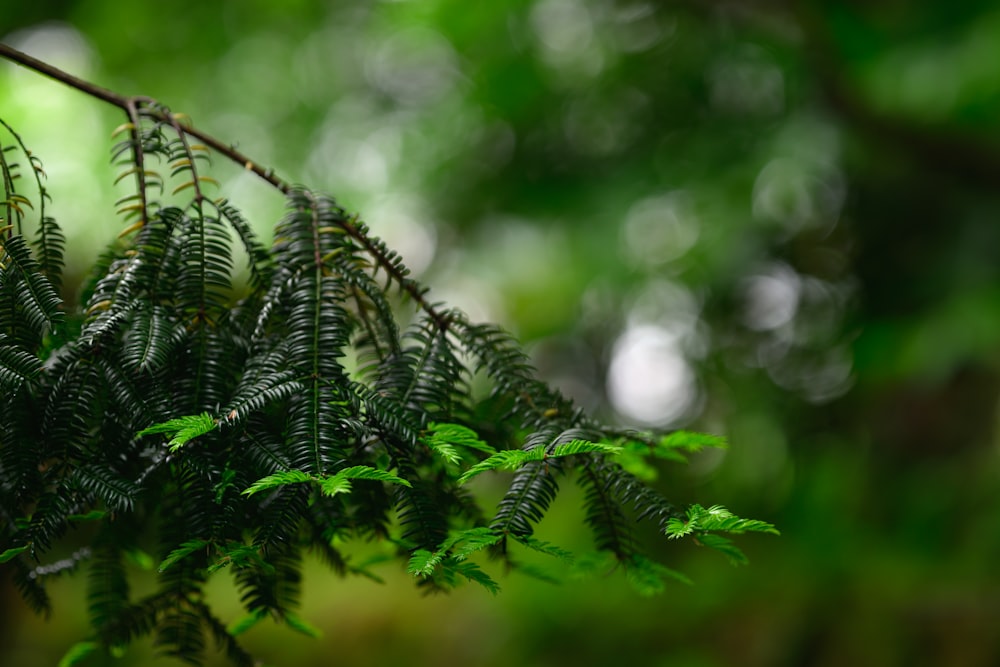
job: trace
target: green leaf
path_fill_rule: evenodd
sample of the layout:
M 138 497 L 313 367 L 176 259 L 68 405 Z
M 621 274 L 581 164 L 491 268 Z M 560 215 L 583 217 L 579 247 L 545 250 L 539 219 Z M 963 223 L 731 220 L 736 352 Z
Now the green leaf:
M 594 576 L 607 575 L 614 571 L 618 565 L 618 561 L 614 554 L 606 551 L 587 551 L 576 556 L 567 571 L 573 579 L 588 579 Z
M 227 632 L 231 635 L 235 637 L 243 634 L 258 624 L 262 620 L 267 617 L 267 612 L 261 608 L 246 615 L 230 624 L 227 628 Z
M 8 343 L 8 337 L 0 332 L 0 387 L 3 387 L 5 392 L 11 392 L 23 382 L 36 376 L 41 370 L 43 365 L 40 359 L 15 345 Z
M 696 539 L 697 543 L 716 550 L 724 554 L 733 565 L 745 565 L 749 562 L 745 554 L 729 539 L 720 535 L 709 533 L 705 533 L 699 535 Z
M 500 585 L 477 565 L 471 562 L 466 561 L 458 563 L 454 566 L 454 570 L 459 574 L 468 580 L 479 584 L 493 595 L 499 594 L 500 590 Z
M 387 554 L 376 554 L 369 557 L 357 564 L 347 563 L 347 571 L 352 574 L 363 576 L 379 584 L 385 584 L 386 582 L 383 578 L 371 570 L 371 566 L 394 560 L 394 556 Z
M 778 530 L 771 524 L 764 521 L 740 518 L 721 505 L 715 505 L 705 509 L 698 505 L 692 505 L 688 511 L 689 521 L 697 523 L 701 530 L 715 530 L 733 533 L 754 532 L 761 532 L 775 534 L 780 534 Z
M 641 433 L 620 438 L 618 442 L 623 445 L 617 461 L 625 470 L 646 482 L 654 481 L 658 475 L 657 469 L 646 460 L 650 457 L 682 463 L 688 463 L 687 454 L 696 452 L 708 447 L 725 449 L 729 445 L 724 437 L 708 434 L 685 431 L 676 431 L 655 439 L 653 435 L 648 433 Z
M 137 548 L 124 550 L 124 554 L 125 558 L 143 570 L 150 571 L 154 569 L 155 563 L 153 557 L 146 552 Z
M 547 555 L 553 556 L 562 560 L 571 561 L 574 559 L 572 552 L 545 541 L 536 538 L 530 535 L 523 535 L 511 534 L 511 537 L 521 544 L 531 549 Z
M 728 449 L 727 439 L 722 436 L 679 430 L 660 437 L 657 450 L 667 451 L 673 449 L 682 449 L 691 452 L 697 452 L 706 447 Z
M 515 470 L 531 460 L 542 460 L 545 454 L 544 447 L 538 447 L 530 451 L 520 450 L 502 450 L 497 452 L 470 468 L 458 478 L 458 483 L 463 484 L 482 473 L 493 470 Z
M 410 483 L 406 480 L 390 473 L 368 466 L 359 465 L 343 469 L 331 477 L 321 480 L 319 484 L 324 495 L 333 496 L 339 493 L 349 493 L 351 489 L 350 480 L 360 479 L 381 481 L 411 487 Z
M 462 569 L 467 558 L 474 553 L 499 542 L 503 537 L 488 527 L 478 527 L 457 532 L 443 542 L 435 552 L 419 548 L 412 554 L 408 564 L 407 570 L 411 575 L 427 577 L 432 575 L 440 564 L 445 568 L 445 579 L 450 579 L 448 575 L 457 573 L 469 579 L 474 579 L 480 584 L 479 575 Z
M 58 667 L 73 667 L 80 664 L 89 656 L 100 648 L 100 643 L 92 641 L 83 641 L 75 644 L 65 653 L 58 663 Z
M 490 455 L 497 451 L 480 439 L 477 433 L 470 428 L 457 424 L 431 422 L 424 433 L 424 442 L 433 450 L 444 456 L 443 450 L 446 449 L 458 456 L 455 446 L 463 447 L 480 451 Z M 458 459 L 451 462 L 457 463 Z
M 284 614 L 284 621 L 291 629 L 313 638 L 319 638 L 323 635 L 319 629 L 313 626 L 297 615 L 287 610 Z
M 350 480 L 345 477 L 341 477 L 335 476 L 322 480 L 320 485 L 323 494 L 331 497 L 341 493 L 348 494 L 354 489 Z
M 687 511 L 687 522 L 676 518 L 670 519 L 665 528 L 665 532 L 669 538 L 674 539 L 688 535 L 695 532 L 710 531 L 719 531 L 737 534 L 747 532 L 760 532 L 778 535 L 779 531 L 771 524 L 763 521 L 740 518 L 721 505 L 714 505 L 707 509 L 695 503 Z
M 258 571 L 267 576 L 273 576 L 276 568 L 262 557 L 259 546 L 253 545 L 248 545 L 237 542 L 230 542 L 219 550 L 219 555 L 215 563 L 208 568 L 209 573 L 231 565 L 237 568 L 252 566 Z
M 442 442 L 432 444 L 428 443 L 431 449 L 440 456 L 450 463 L 457 465 L 460 464 L 463 458 L 458 448 L 450 444 Z
M 555 585 L 561 585 L 565 583 L 564 578 L 557 573 L 547 568 L 531 563 L 525 563 L 517 562 L 512 565 L 519 573 L 545 583 Z
M 616 459 L 617 463 L 626 471 L 635 477 L 647 483 L 656 480 L 659 474 L 657 468 L 646 461 L 650 453 L 650 449 L 647 444 L 634 441 L 625 441 L 621 452 Z M 674 455 L 673 460 L 685 464 L 688 460 L 682 455 L 675 452 L 670 452 Z
M 312 476 L 299 470 L 290 470 L 272 474 L 258 480 L 241 493 L 248 496 L 284 485 L 314 481 Z
M 28 550 L 29 546 L 23 546 L 5 550 L 4 552 L 0 553 L 0 563 L 6 562 L 12 559 L 18 555 Z
M 670 579 L 689 585 L 693 583 L 686 575 L 639 555 L 633 555 L 625 566 L 626 578 L 633 587 L 640 595 L 649 596 L 662 593 L 666 586 L 665 580 Z
M 137 433 L 137 437 L 153 434 L 169 434 L 171 438 L 168 444 L 170 451 L 174 452 L 191 440 L 215 429 L 218 424 L 206 411 L 205 412 L 199 415 L 184 416 L 153 425 Z
M 0 238 L 0 254 L 3 254 L 4 273 L 14 277 L 5 281 L 6 285 L 16 284 L 16 297 L 19 308 L 19 318 L 34 334 L 39 335 L 50 329 L 55 323 L 64 317 L 60 309 L 61 300 L 53 285 L 52 281 L 41 272 L 41 267 L 33 257 L 27 242 L 23 236 L 16 236 Z
M 430 576 L 443 559 L 442 551 L 434 552 L 424 549 L 417 549 L 411 556 L 408 562 L 407 572 L 414 576 L 421 576 L 425 577 Z
M 487 527 L 478 527 L 461 531 L 457 533 L 442 544 L 441 551 L 451 551 L 451 557 L 458 561 L 464 560 L 474 553 L 497 543 L 502 539 L 502 535 Z
M 553 458 L 569 456 L 584 453 L 599 453 L 611 455 L 617 455 L 621 453 L 623 447 L 605 442 L 594 442 L 583 440 L 572 440 L 572 441 L 556 446 L 553 451 L 547 458 Z
M 665 527 L 665 534 L 671 539 L 677 539 L 688 535 L 694 532 L 696 526 L 688 521 L 683 520 L 672 516 L 668 521 Z
M 464 484 L 474 477 L 485 472 L 493 470 L 515 470 L 532 461 L 540 461 L 553 458 L 560 458 L 585 453 L 600 453 L 614 455 L 621 453 L 621 447 L 610 443 L 594 442 L 583 440 L 574 440 L 556 446 L 550 454 L 545 447 L 539 446 L 529 450 L 501 450 L 473 466 L 459 477 L 458 482 Z
M 174 549 L 160 564 L 158 568 L 158 572 L 163 572 L 178 562 L 191 554 L 204 548 L 210 543 L 207 540 L 191 540 Z

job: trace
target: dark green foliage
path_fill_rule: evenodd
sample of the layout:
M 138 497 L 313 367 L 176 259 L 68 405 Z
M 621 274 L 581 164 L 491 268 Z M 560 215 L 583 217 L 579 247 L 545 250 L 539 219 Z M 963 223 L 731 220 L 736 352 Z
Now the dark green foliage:
M 124 102 L 130 120 L 115 133 L 127 136 L 113 148 L 113 159 L 136 189 L 118 201 L 127 228 L 96 267 L 80 311 L 63 311 L 58 293 L 63 241 L 57 225 L 40 210 L 34 252 L 20 227 L 28 224 L 31 200 L 14 189 L 16 164 L 4 149 L 5 224 L 0 225 L 0 503 L 0 559 L 31 606 L 48 610 L 43 578 L 70 571 L 89 555 L 87 606 L 94 635 L 68 652 L 64 664 L 76 664 L 97 650 L 117 651 L 135 638 L 152 634 L 163 653 L 199 665 L 209 634 L 235 665 L 253 663 L 234 637 L 268 615 L 307 635 L 316 632 L 297 615 L 303 553 L 315 552 L 336 571 L 368 573 L 338 549 L 347 539 L 390 539 L 421 585 L 443 590 L 469 580 L 495 593 L 500 586 L 473 556 L 483 553 L 509 560 L 509 541 L 563 559 L 572 554 L 533 535 L 567 477 L 584 490 L 585 517 L 599 551 L 608 554 L 643 592 L 657 591 L 671 571 L 645 557 L 631 529 L 635 519 L 650 519 L 671 538 L 690 534 L 740 562 L 739 549 L 713 532 L 774 531 L 768 523 L 739 519 L 721 508 L 677 510 L 636 476 L 651 458 L 682 459 L 685 451 L 722 443 L 714 437 L 682 433 L 661 437 L 626 433 L 600 424 L 536 378 L 520 345 L 496 326 L 469 323 L 464 315 L 429 302 L 398 256 L 327 196 L 275 181 L 287 196 L 287 210 L 266 250 L 231 203 L 207 197 L 207 149 L 163 107 L 138 97 Z M 204 584 L 220 568 L 231 571 L 248 617 L 228 630 L 203 599 Z M 155 543 L 157 590 L 133 600 L 125 561 Z M 37 565 L 58 539 L 79 523 L 95 524 L 89 548 L 67 562 Z M 480 507 L 471 480 L 500 469 L 514 471 L 495 512 Z M 235 284 L 234 238 L 250 258 L 249 285 Z M 474 394 L 471 379 L 479 373 L 491 383 L 487 396 Z M 39 210 L 47 197 L 38 180 Z

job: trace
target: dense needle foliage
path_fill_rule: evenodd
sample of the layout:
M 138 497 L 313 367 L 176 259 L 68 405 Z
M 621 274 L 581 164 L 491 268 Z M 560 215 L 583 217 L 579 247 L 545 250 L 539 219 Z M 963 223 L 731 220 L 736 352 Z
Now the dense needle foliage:
M 580 485 L 597 552 L 615 560 L 643 592 L 659 590 L 663 577 L 683 577 L 645 557 L 632 529 L 635 520 L 650 520 L 669 538 L 692 537 L 740 562 L 743 554 L 718 532 L 775 531 L 768 523 L 738 518 L 721 506 L 677 508 L 640 480 L 651 458 L 676 459 L 700 447 L 725 444 L 720 438 L 687 433 L 651 434 L 604 426 L 537 379 L 518 343 L 498 327 L 470 322 L 462 313 L 430 301 L 396 254 L 327 195 L 287 184 L 251 162 L 245 163 L 286 194 L 287 206 L 268 249 L 231 202 L 207 194 L 210 144 L 229 159 L 245 159 L 185 124 L 183 118 L 148 98 L 116 98 L 105 91 L 104 100 L 119 104 L 129 117 L 114 133 L 113 161 L 135 189 L 117 202 L 124 229 L 94 268 L 78 310 L 65 307 L 59 296 L 64 237 L 45 209 L 47 198 L 43 166 L 6 122 L 0 139 L 3 192 L 0 214 L 0 560 L 31 607 L 47 612 L 46 579 L 86 565 L 92 638 L 74 647 L 63 662 L 72 665 L 96 651 L 118 651 L 134 639 L 152 633 L 164 653 L 198 665 L 209 634 L 236 665 L 253 664 L 235 637 L 266 616 L 308 632 L 309 626 L 295 615 L 303 554 L 311 550 L 339 573 L 364 573 L 341 549 L 351 539 L 388 539 L 421 587 L 445 590 L 467 579 L 495 592 L 498 584 L 471 556 L 480 551 L 517 568 L 519 548 L 569 559 L 571 554 L 534 536 L 534 528 L 567 480 Z M 206 603 L 202 589 L 213 571 L 231 571 L 248 616 L 227 626 Z M 126 566 L 155 548 L 158 590 L 141 597 L 131 595 Z M 471 479 L 498 469 L 513 472 L 496 509 L 488 512 L 477 499 Z M 53 561 L 61 539 L 71 531 L 88 545 Z M 239 278 L 243 257 L 249 262 L 249 278 Z

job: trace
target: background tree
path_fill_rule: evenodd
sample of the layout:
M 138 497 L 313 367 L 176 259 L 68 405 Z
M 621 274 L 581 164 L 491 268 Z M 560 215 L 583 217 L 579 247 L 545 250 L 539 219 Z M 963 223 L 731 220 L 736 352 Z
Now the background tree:
M 134 8 L 126 16 L 100 2 L 66 3 L 59 14 L 27 16 L 35 7 L 17 7 L 7 22 L 12 32 L 45 19 L 65 19 L 87 39 L 77 51 L 108 86 L 164 98 L 208 128 L 225 127 L 273 165 L 304 165 L 296 178 L 338 193 L 347 208 L 361 211 L 411 263 L 449 301 L 508 324 L 531 343 L 535 364 L 576 399 L 612 414 L 723 432 L 740 445 L 720 459 L 704 457 L 684 476 L 663 470 L 659 484 L 708 496 L 781 524 L 783 540 L 750 544 L 754 573 L 691 569 L 699 587 L 676 591 L 670 599 L 615 606 L 613 590 L 588 590 L 602 605 L 583 605 L 580 592 L 510 591 L 498 601 L 502 619 L 460 596 L 435 612 L 452 621 L 487 618 L 521 639 L 476 657 L 483 663 L 553 664 L 622 655 L 624 643 L 647 661 L 698 664 L 857 664 L 991 664 L 997 652 L 985 589 L 997 544 L 996 461 L 997 335 L 995 190 L 998 18 L 989 2 L 862 5 L 858 3 L 712 3 L 641 4 L 549 1 L 470 10 L 450 2 L 272 9 L 264 3 L 236 11 L 194 5 Z M 99 121 L 47 88 L 45 94 L 80 126 L 114 127 L 114 120 Z M 364 615 L 369 622 L 407 636 L 409 606 L 392 599 L 405 616 Z M 441 657 L 441 645 L 460 653 L 460 642 L 440 639 L 429 648 L 399 640 L 409 654 Z M 636 415 L 625 385 L 658 398 Z M 97 190 L 86 186 L 55 201 L 92 202 Z M 96 219 L 86 231 L 70 232 L 73 249 L 103 223 Z M 239 112 L 247 93 L 259 102 L 260 115 Z M 521 250 L 526 239 L 546 240 L 529 259 Z M 658 372 L 638 376 L 633 353 Z M 242 194 L 255 186 L 236 178 L 226 186 Z M 382 644 L 357 649 L 376 663 Z M 580 641 L 579 626 L 608 627 Z M 107 168 L 95 148 L 93 173 Z M 52 43 L 81 45 L 62 33 Z

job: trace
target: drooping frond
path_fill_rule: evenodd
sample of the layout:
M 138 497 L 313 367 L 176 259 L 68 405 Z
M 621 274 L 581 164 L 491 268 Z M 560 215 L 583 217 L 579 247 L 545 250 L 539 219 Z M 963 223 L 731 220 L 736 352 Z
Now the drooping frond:
M 69 474 L 68 485 L 78 488 L 82 493 L 89 494 L 104 503 L 108 508 L 118 511 L 128 511 L 132 509 L 135 503 L 139 490 L 133 482 L 118 475 L 113 468 L 85 464 L 77 467 Z
M 62 318 L 60 298 L 49 278 L 42 272 L 42 268 L 32 256 L 27 242 L 23 236 L 4 237 L 0 234 L 0 332 L 5 333 L 12 342 L 33 350 L 43 336 Z
M 39 494 L 35 508 L 28 523 L 21 534 L 23 540 L 29 544 L 33 554 L 39 554 L 48 550 L 52 544 L 66 533 L 70 526 L 69 517 L 77 513 L 81 507 L 58 489 L 44 492 Z
M 42 445 L 46 453 L 64 458 L 79 456 L 88 451 L 92 446 L 90 442 L 92 428 L 103 408 L 102 402 L 103 384 L 99 367 L 84 358 L 73 358 L 77 355 L 68 354 L 56 360 L 49 372 L 47 391 L 44 396 L 41 418 L 41 433 Z
M 524 536 L 533 534 L 533 524 L 541 520 L 558 493 L 559 486 L 557 477 L 562 471 L 563 462 L 558 459 L 550 462 L 533 461 L 527 464 L 517 470 L 504 496 L 501 500 L 490 527 L 504 535 Z M 540 432 L 532 435 L 525 442 L 524 449 L 529 451 L 538 448 L 543 448 L 551 443 L 552 432 Z
M 421 585 L 439 591 L 472 581 L 495 593 L 500 586 L 477 561 L 502 554 L 512 566 L 521 547 L 571 562 L 573 554 L 534 535 L 567 477 L 582 487 L 585 521 L 593 531 L 597 564 L 611 558 L 643 593 L 659 590 L 667 579 L 684 577 L 644 556 L 630 525 L 635 519 L 651 521 L 670 538 L 688 535 L 742 563 L 742 552 L 720 532 L 776 532 L 769 523 L 742 519 L 717 506 L 681 511 L 644 483 L 656 470 L 648 461 L 681 460 L 701 447 L 724 445 L 721 438 L 681 432 L 659 435 L 603 426 L 537 377 L 522 347 L 510 334 L 491 324 L 472 324 L 462 313 L 432 302 L 395 252 L 328 196 L 287 184 L 248 160 L 239 160 L 285 193 L 286 209 L 269 248 L 260 243 L 251 225 L 226 198 L 211 199 L 210 153 L 240 156 L 155 101 L 137 97 L 119 101 L 128 118 L 113 134 L 116 187 L 128 187 L 115 204 L 124 227 L 85 281 L 80 307 L 64 313 L 58 290 L 66 239 L 44 209 L 47 199 L 41 165 L 2 121 L 16 142 L 0 147 L 0 391 L 0 563 L 29 604 L 43 613 L 50 606 L 43 580 L 89 560 L 87 601 L 93 636 L 65 654 L 68 665 L 150 635 L 161 652 L 193 665 L 201 664 L 209 634 L 234 665 L 253 664 L 234 637 L 267 616 L 311 637 L 319 632 L 297 614 L 304 551 L 318 554 L 337 574 L 358 573 L 378 579 L 367 563 L 354 563 L 341 545 L 353 539 L 388 539 Z M 206 583 L 222 569 L 234 578 L 246 616 L 227 627 L 203 596 Z M 90 545 L 54 563 L 36 564 L 67 532 L 89 525 Z M 155 570 L 155 588 L 143 598 L 131 599 L 129 559 Z M 35 173 L 37 200 L 17 190 L 22 153 Z M 505 486 L 491 515 L 480 500 L 486 476 Z M 34 243 L 23 232 L 37 203 Z M 238 265 L 245 255 L 250 275 L 244 286 Z
M 138 308 L 154 294 L 160 299 L 173 295 L 174 287 L 158 280 L 162 277 L 169 279 L 171 273 L 175 272 L 176 250 L 171 243 L 172 235 L 183 219 L 181 212 L 175 208 L 169 208 L 148 217 L 128 251 L 115 252 L 105 273 L 98 278 L 86 303 L 86 313 L 89 318 L 83 328 L 81 339 L 83 343 L 91 344 L 112 336 L 124 325 L 129 312 Z
M 303 485 L 298 486 L 286 486 L 280 489 L 273 495 L 260 502 L 259 509 L 259 517 L 253 537 L 254 543 L 265 548 L 280 548 L 283 544 L 295 543 L 298 535 L 301 531 L 312 495 L 311 490 Z
M 669 521 L 682 515 L 681 511 L 656 491 L 619 465 L 617 459 L 591 462 L 590 467 L 598 470 L 606 485 L 623 507 L 630 507 L 638 521 L 647 520 L 654 522 L 660 531 L 664 531 Z
M 22 235 L 22 224 L 29 209 L 37 214 L 37 226 L 34 246 L 40 271 L 47 279 L 57 293 L 60 289 L 65 237 L 55 220 L 46 213 L 46 206 L 51 200 L 44 183 L 46 175 L 39 157 L 30 151 L 18 133 L 0 117 L 0 126 L 14 139 L 14 144 L 6 146 L 0 140 L 0 172 L 4 195 L 3 200 L 6 215 L 0 215 L 0 228 L 10 226 L 11 231 Z M 17 192 L 16 181 L 21 176 L 19 163 L 12 161 L 14 153 L 19 153 L 29 162 L 37 194 L 37 208 L 27 196 Z M 15 234 L 6 234 L 9 238 Z
M 578 473 L 578 483 L 584 492 L 585 521 L 593 532 L 595 544 L 598 549 L 612 552 L 620 561 L 626 561 L 636 553 L 636 547 L 630 524 L 623 511 L 622 507 L 614 493 L 614 477 L 606 474 L 600 465 L 584 465 Z
M 204 631 L 201 617 L 195 605 L 184 596 L 177 595 L 169 606 L 158 620 L 156 638 L 154 644 L 163 655 L 177 659 L 195 667 L 202 665 L 202 657 L 205 647 Z
M 122 634 L 122 617 L 130 611 L 130 589 L 124 568 L 122 548 L 107 533 L 111 531 L 105 530 L 99 545 L 95 550 L 89 566 L 87 596 L 88 617 L 91 625 L 103 645 L 108 648 L 121 646 L 128 642 L 128 637 Z
M 161 369 L 167 364 L 186 337 L 186 329 L 180 320 L 175 318 L 165 306 L 157 304 L 138 308 L 133 311 L 123 348 L 123 355 L 128 366 L 136 371 L 149 373 Z
M 263 613 L 271 615 L 280 620 L 286 620 L 298 605 L 301 576 L 299 566 L 301 555 L 299 549 L 291 545 L 277 545 L 267 550 L 263 561 L 258 564 L 251 564 L 235 571 L 234 575 L 244 608 L 251 614 Z
M 41 216 L 34 244 L 40 271 L 46 276 L 54 290 L 58 293 L 62 284 L 62 271 L 64 263 L 65 237 L 60 227 L 52 217 Z
M 667 581 L 673 581 L 689 585 L 693 583 L 686 575 L 652 560 L 640 554 L 632 554 L 624 563 L 627 578 L 629 582 L 641 595 L 648 596 L 658 594 L 665 590 Z
M 32 421 L 32 408 L 36 405 L 31 395 L 29 383 L 4 389 L 4 400 L 0 402 L 0 534 L 1 544 L 10 544 L 18 530 L 17 521 L 36 499 L 44 488 L 43 473 L 39 468 L 39 461 L 44 452 L 39 451 L 38 425 Z
M 289 399 L 287 437 L 295 468 L 319 474 L 332 467 L 337 459 L 343 458 L 345 442 L 338 440 L 339 421 L 347 416 L 346 401 L 347 374 L 340 361 L 350 341 L 349 317 L 340 304 L 343 300 L 343 283 L 330 266 L 330 261 L 343 247 L 343 238 L 335 224 L 343 217 L 343 211 L 330 200 L 304 191 L 295 191 L 289 195 L 289 212 L 277 227 L 273 252 L 278 269 L 273 278 L 283 303 L 284 322 L 277 329 L 286 341 L 288 363 L 305 390 Z
M 213 613 L 208 605 L 197 602 L 194 606 L 196 612 L 200 615 L 202 623 L 207 627 L 217 646 L 223 649 L 228 660 L 236 667 L 251 667 L 256 664 L 253 658 L 238 642 L 235 637 L 235 633 L 231 633 L 223 622 Z
M 443 417 L 454 414 L 467 403 L 469 391 L 466 382 L 467 371 L 459 356 L 457 347 L 450 339 L 446 331 L 442 331 L 435 320 L 428 318 L 424 319 L 408 330 L 398 351 L 387 356 L 378 369 L 375 387 L 379 392 L 390 397 L 410 413 L 410 421 L 422 427 L 439 415 Z
M 447 507 L 442 501 L 442 491 L 430 480 L 422 480 L 411 474 L 413 480 L 408 487 L 400 486 L 396 492 L 396 504 L 398 519 L 402 530 L 401 539 L 404 544 L 409 545 L 414 549 L 436 549 L 447 537 L 449 522 Z
M 32 568 L 28 566 L 23 557 L 17 557 L 6 563 L 12 570 L 12 580 L 21 597 L 34 612 L 48 616 L 51 612 L 51 600 L 46 589 L 38 579 L 34 577 Z
M 22 383 L 34 377 L 42 369 L 42 363 L 40 359 L 11 342 L 7 334 L 0 332 L 0 389 L 6 395 L 12 394 L 20 387 Z
M 159 592 L 164 602 L 157 618 L 155 645 L 165 655 L 177 658 L 194 665 L 200 664 L 204 643 L 204 630 L 200 616 L 193 605 L 206 580 L 207 554 L 193 552 L 188 558 L 182 559 L 172 566 L 159 570 Z M 205 509 L 214 507 L 214 494 L 201 473 L 183 461 L 172 465 L 164 472 L 170 476 L 165 484 L 167 493 L 162 500 L 159 510 L 160 523 L 159 530 L 161 564 L 178 545 L 194 537 L 208 537 L 212 531 L 213 517 Z
M 467 322 L 462 318 L 455 316 L 453 320 L 456 334 L 475 361 L 474 371 L 483 371 L 492 382 L 492 392 L 495 397 L 503 397 L 512 403 L 506 418 L 513 418 L 522 423 L 524 428 L 539 429 L 555 423 L 567 428 L 588 426 L 589 420 L 573 403 L 540 381 L 523 349 L 509 333 L 494 325 L 484 324 L 474 325 Z
M 233 392 L 233 396 L 225 406 L 220 417 L 229 426 L 244 421 L 252 414 L 262 410 L 265 406 L 282 403 L 303 390 L 304 386 L 297 378 L 295 371 L 286 367 L 287 351 L 281 346 L 248 358 L 243 373 Z
M 272 267 L 272 258 L 262 243 L 258 240 L 251 227 L 237 208 L 224 199 L 214 201 L 214 205 L 219 214 L 219 217 L 227 222 L 238 238 L 248 258 L 248 265 L 250 272 L 250 289 L 255 290 L 270 283 Z

